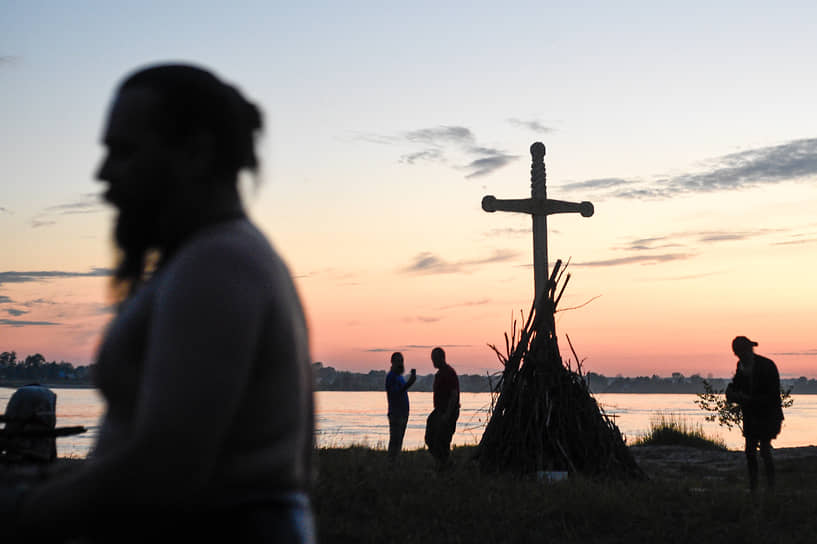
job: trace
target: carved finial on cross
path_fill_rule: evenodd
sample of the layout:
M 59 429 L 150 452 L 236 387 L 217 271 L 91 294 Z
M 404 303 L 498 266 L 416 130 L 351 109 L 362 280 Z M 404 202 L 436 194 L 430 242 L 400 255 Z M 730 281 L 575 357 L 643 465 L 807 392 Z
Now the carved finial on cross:
M 505 211 L 532 214 L 533 226 L 533 233 L 535 296 L 537 301 L 542 290 L 546 287 L 548 276 L 547 232 L 547 215 L 559 213 L 579 213 L 585 217 L 591 217 L 594 212 L 593 204 L 586 201 L 575 203 L 557 200 L 547 199 L 546 190 L 546 173 L 544 158 L 546 152 L 544 144 L 540 142 L 536 142 L 531 145 L 530 151 L 532 156 L 531 177 L 531 198 L 525 199 L 497 199 L 492 195 L 485 196 L 482 201 L 482 209 L 488 212 Z

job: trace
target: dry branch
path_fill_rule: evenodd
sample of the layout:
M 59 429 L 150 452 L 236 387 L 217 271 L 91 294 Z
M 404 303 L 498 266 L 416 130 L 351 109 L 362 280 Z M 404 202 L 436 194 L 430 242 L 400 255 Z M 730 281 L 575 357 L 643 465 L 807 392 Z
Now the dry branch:
M 569 344 L 576 361 L 576 372 L 562 362 L 557 342 L 554 314 L 570 277 L 562 266 L 558 260 L 544 291 L 534 303 L 523 327 L 517 332 L 515 320 L 510 340 L 505 334 L 506 353 L 502 354 L 495 346 L 490 345 L 505 368 L 493 391 L 492 414 L 477 450 L 477 458 L 485 471 L 508 471 L 523 474 L 538 471 L 566 471 L 606 477 L 644 477 L 628 449 L 618 428 L 603 411 L 591 395 L 581 371 L 581 363 L 569 339 Z

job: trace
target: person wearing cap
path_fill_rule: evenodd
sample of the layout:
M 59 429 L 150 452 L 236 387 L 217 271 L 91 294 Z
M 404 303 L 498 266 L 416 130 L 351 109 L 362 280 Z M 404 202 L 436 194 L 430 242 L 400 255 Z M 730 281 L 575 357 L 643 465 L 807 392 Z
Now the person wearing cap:
M 745 438 L 745 449 L 751 490 L 755 491 L 758 481 L 758 465 L 756 456 L 758 447 L 763 458 L 768 488 L 773 489 L 775 482 L 775 473 L 771 450 L 771 442 L 780 432 L 783 417 L 778 368 L 772 360 L 754 353 L 754 348 L 758 344 L 744 336 L 736 336 L 732 342 L 732 349 L 738 360 L 735 375 L 726 390 L 726 400 L 740 405 L 743 419 L 743 434 Z

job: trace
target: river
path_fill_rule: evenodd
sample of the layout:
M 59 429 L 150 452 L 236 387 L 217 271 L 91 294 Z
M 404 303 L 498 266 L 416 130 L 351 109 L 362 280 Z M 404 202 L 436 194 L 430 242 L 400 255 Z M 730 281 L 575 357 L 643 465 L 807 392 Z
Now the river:
M 316 393 L 316 439 L 320 447 L 344 447 L 355 444 L 384 449 L 388 441 L 385 392 L 349 392 L 321 391 Z M 703 419 L 706 414 L 695 405 L 696 394 L 599 394 L 594 396 L 607 414 L 612 417 L 624 436 L 630 441 L 645 433 L 650 427 L 651 420 L 663 414 L 671 414 L 681 418 L 693 426 L 701 425 L 707 435 L 721 437 L 730 449 L 742 449 L 743 440 L 738 430 L 727 430 Z M 58 438 L 58 455 L 65 457 L 85 457 L 93 444 L 105 403 L 95 389 L 73 389 L 53 388 L 58 397 L 57 408 L 58 426 L 84 425 L 88 430 L 85 434 Z M 817 443 L 817 432 L 814 427 L 817 416 L 817 395 L 793 395 L 794 404 L 786 410 L 782 431 L 772 445 L 779 447 L 807 446 Z M 487 420 L 491 397 L 489 393 L 462 393 L 461 398 L 461 413 L 453 443 L 459 445 L 470 445 L 478 443 Z M 410 392 L 411 412 L 403 448 L 414 449 L 423 447 L 425 419 L 432 407 L 432 393 Z M 0 406 L 4 408 L 14 389 L 0 388 Z

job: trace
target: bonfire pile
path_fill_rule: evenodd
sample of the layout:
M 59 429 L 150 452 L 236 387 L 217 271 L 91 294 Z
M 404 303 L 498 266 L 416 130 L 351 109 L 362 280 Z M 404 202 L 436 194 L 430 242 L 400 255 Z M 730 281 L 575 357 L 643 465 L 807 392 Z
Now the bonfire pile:
M 533 305 L 523 328 L 517 332 L 516 321 L 510 338 L 505 333 L 506 353 L 502 354 L 496 347 L 491 345 L 504 367 L 500 380 L 493 389 L 495 396 L 491 416 L 478 448 L 477 457 L 484 471 L 506 471 L 523 474 L 545 471 L 564 471 L 602 477 L 644 477 L 643 473 L 628 450 L 618 428 L 603 411 L 591 395 L 581 370 L 581 363 L 570 345 L 575 361 L 576 370 L 563 363 L 557 343 L 554 314 L 571 275 L 564 275 L 561 261 L 557 261 L 546 288 Z

